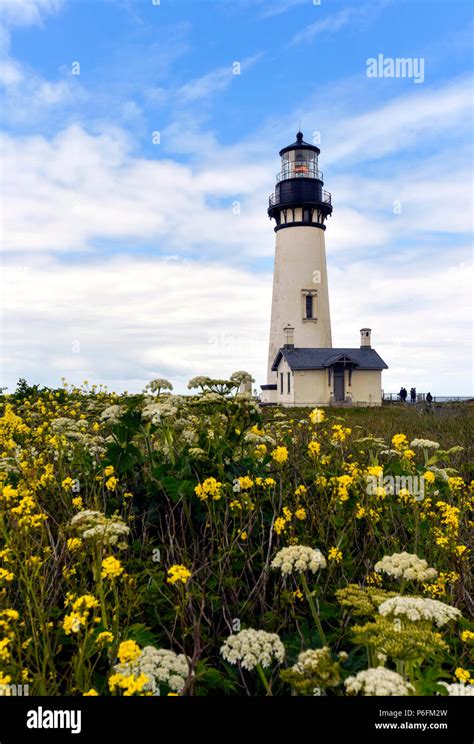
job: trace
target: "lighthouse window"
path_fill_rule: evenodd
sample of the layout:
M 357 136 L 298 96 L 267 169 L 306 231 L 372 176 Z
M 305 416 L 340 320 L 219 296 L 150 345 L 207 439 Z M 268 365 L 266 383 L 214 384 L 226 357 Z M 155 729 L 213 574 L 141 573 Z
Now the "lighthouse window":
M 306 318 L 313 318 L 313 299 L 312 295 L 306 295 L 305 301 L 306 303 Z
M 310 209 L 303 209 L 303 220 L 304 222 L 308 222 L 310 221 L 309 210 Z

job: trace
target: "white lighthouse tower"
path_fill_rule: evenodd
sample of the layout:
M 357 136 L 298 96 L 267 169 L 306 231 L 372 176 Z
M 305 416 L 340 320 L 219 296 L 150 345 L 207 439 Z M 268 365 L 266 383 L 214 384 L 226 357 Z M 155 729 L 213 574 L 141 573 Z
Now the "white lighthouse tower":
M 323 175 L 318 166 L 319 148 L 303 141 L 303 133 L 298 131 L 295 142 L 280 151 L 281 169 L 278 175 L 275 192 L 270 196 L 268 213 L 276 222 L 275 230 L 276 236 L 271 321 L 268 362 L 268 382 L 275 380 L 271 368 L 278 349 L 284 345 L 284 327 L 294 327 L 294 336 L 299 347 L 331 347 L 332 343 L 325 247 L 325 220 L 332 212 L 331 195 L 323 189 Z
M 382 401 L 381 373 L 387 366 L 371 346 L 370 328 L 361 330 L 361 346 L 357 348 L 332 348 L 332 342 L 325 246 L 326 219 L 332 213 L 331 194 L 323 189 L 323 175 L 318 165 L 319 148 L 304 141 L 302 132 L 298 132 L 294 143 L 280 150 L 281 166 L 274 193 L 270 196 L 268 214 L 276 223 L 274 230 L 276 234 L 272 304 L 267 373 L 267 384 L 262 385 L 262 402 L 286 406 L 309 405 L 380 405 Z

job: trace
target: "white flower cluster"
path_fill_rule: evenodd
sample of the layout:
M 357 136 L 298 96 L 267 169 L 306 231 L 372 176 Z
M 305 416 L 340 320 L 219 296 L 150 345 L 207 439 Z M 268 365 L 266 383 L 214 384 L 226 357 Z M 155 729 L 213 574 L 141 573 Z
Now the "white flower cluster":
M 319 569 L 327 567 L 326 560 L 320 550 L 305 546 L 296 545 L 283 548 L 276 555 L 271 564 L 273 568 L 280 568 L 283 575 L 290 574 L 294 572 L 301 573 L 309 570 L 314 573 Z
M 448 692 L 448 696 L 474 696 L 474 685 L 467 685 L 462 683 L 458 683 L 448 684 L 444 682 L 441 682 L 442 685 L 445 686 Z
M 379 605 L 378 611 L 382 616 L 405 617 L 410 621 L 428 620 L 434 622 L 438 628 L 460 617 L 461 613 L 458 609 L 437 600 L 421 597 L 397 596 L 386 600 Z
M 87 421 L 83 420 L 76 420 L 64 417 L 60 417 L 51 421 L 51 429 L 55 432 L 62 434 L 68 438 L 82 441 L 86 441 L 84 437 L 84 431 L 87 429 L 88 425 Z
M 142 408 L 142 419 L 151 421 L 152 424 L 157 425 L 165 418 L 174 417 L 178 416 L 183 400 L 182 396 L 174 396 L 166 393 L 166 397 L 160 398 L 159 401 L 148 399 L 149 402 Z
M 330 649 L 326 647 L 315 649 L 309 649 L 299 653 L 297 663 L 291 668 L 296 672 L 303 674 L 306 671 L 311 671 L 318 668 L 319 664 L 322 662 L 332 661 Z
M 125 412 L 123 407 L 115 404 L 108 407 L 101 412 L 100 418 L 102 421 L 106 421 L 112 424 L 118 423 Z
M 410 448 L 431 449 L 439 449 L 440 445 L 439 443 L 430 440 L 422 439 L 414 439 L 410 444 Z
M 159 392 L 162 390 L 173 390 L 173 386 L 171 382 L 166 379 L 162 378 L 158 378 L 149 382 L 145 387 L 145 391 L 149 391 L 152 393 Z
M 189 666 L 185 655 L 176 653 L 170 650 L 156 648 L 152 646 L 145 646 L 141 652 L 139 657 L 131 663 L 117 664 L 114 668 L 115 672 L 128 676 L 144 674 L 148 679 L 143 688 L 145 692 L 150 692 L 155 696 L 160 695 L 160 684 L 165 685 L 173 692 L 178 692 L 183 688 L 189 673 Z
M 240 662 L 243 668 L 250 670 L 254 669 L 259 664 L 263 667 L 270 667 L 273 657 L 280 663 L 282 662 L 285 654 L 285 649 L 278 635 L 261 630 L 249 629 L 245 629 L 234 635 L 229 636 L 221 648 L 221 654 L 224 659 L 232 664 Z
M 433 568 L 429 568 L 426 560 L 419 558 L 416 554 L 412 554 L 405 552 L 400 553 L 395 553 L 389 556 L 384 556 L 383 559 L 375 564 L 375 571 L 385 573 L 396 578 L 402 578 L 408 580 L 428 581 L 437 578 L 437 571 Z
M 127 548 L 126 539 L 131 529 L 118 517 L 114 516 L 109 518 L 100 512 L 91 510 L 84 510 L 75 514 L 70 523 L 71 527 L 81 533 L 83 539 L 88 540 L 97 540 L 101 542 L 105 545 L 115 545 L 121 549 Z
M 344 683 L 348 694 L 356 694 L 361 693 L 365 696 L 406 696 L 415 691 L 412 685 L 404 680 L 401 675 L 384 667 L 376 667 L 359 672 L 356 676 L 351 676 L 346 679 Z

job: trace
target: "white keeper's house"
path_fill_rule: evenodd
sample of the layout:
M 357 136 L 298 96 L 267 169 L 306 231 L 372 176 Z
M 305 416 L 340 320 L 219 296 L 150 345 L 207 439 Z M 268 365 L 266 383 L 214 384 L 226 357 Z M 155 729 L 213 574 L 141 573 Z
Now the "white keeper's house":
M 268 214 L 276 223 L 275 229 L 276 237 L 267 384 L 261 386 L 261 402 L 290 406 L 316 406 L 341 405 L 380 406 L 382 401 L 381 374 L 388 367 L 371 345 L 371 329 L 362 327 L 360 345 L 356 348 L 333 348 L 332 343 L 325 247 L 326 218 L 332 214 L 331 194 L 323 189 L 323 177 L 318 165 L 319 148 L 304 141 L 302 132 L 297 132 L 296 142 L 280 150 L 281 170 L 277 177 L 275 192 L 270 196 Z

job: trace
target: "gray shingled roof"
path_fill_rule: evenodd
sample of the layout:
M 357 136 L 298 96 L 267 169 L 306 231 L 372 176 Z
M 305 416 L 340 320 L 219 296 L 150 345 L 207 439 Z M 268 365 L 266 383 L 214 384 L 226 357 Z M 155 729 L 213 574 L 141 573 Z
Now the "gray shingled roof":
M 357 369 L 374 370 L 388 369 L 388 365 L 384 362 L 375 350 L 370 348 L 289 348 L 283 347 L 278 352 L 276 356 L 272 367 L 272 371 L 276 371 L 280 362 L 282 355 L 292 370 L 306 370 L 323 369 L 328 367 L 344 358 L 353 363 Z

